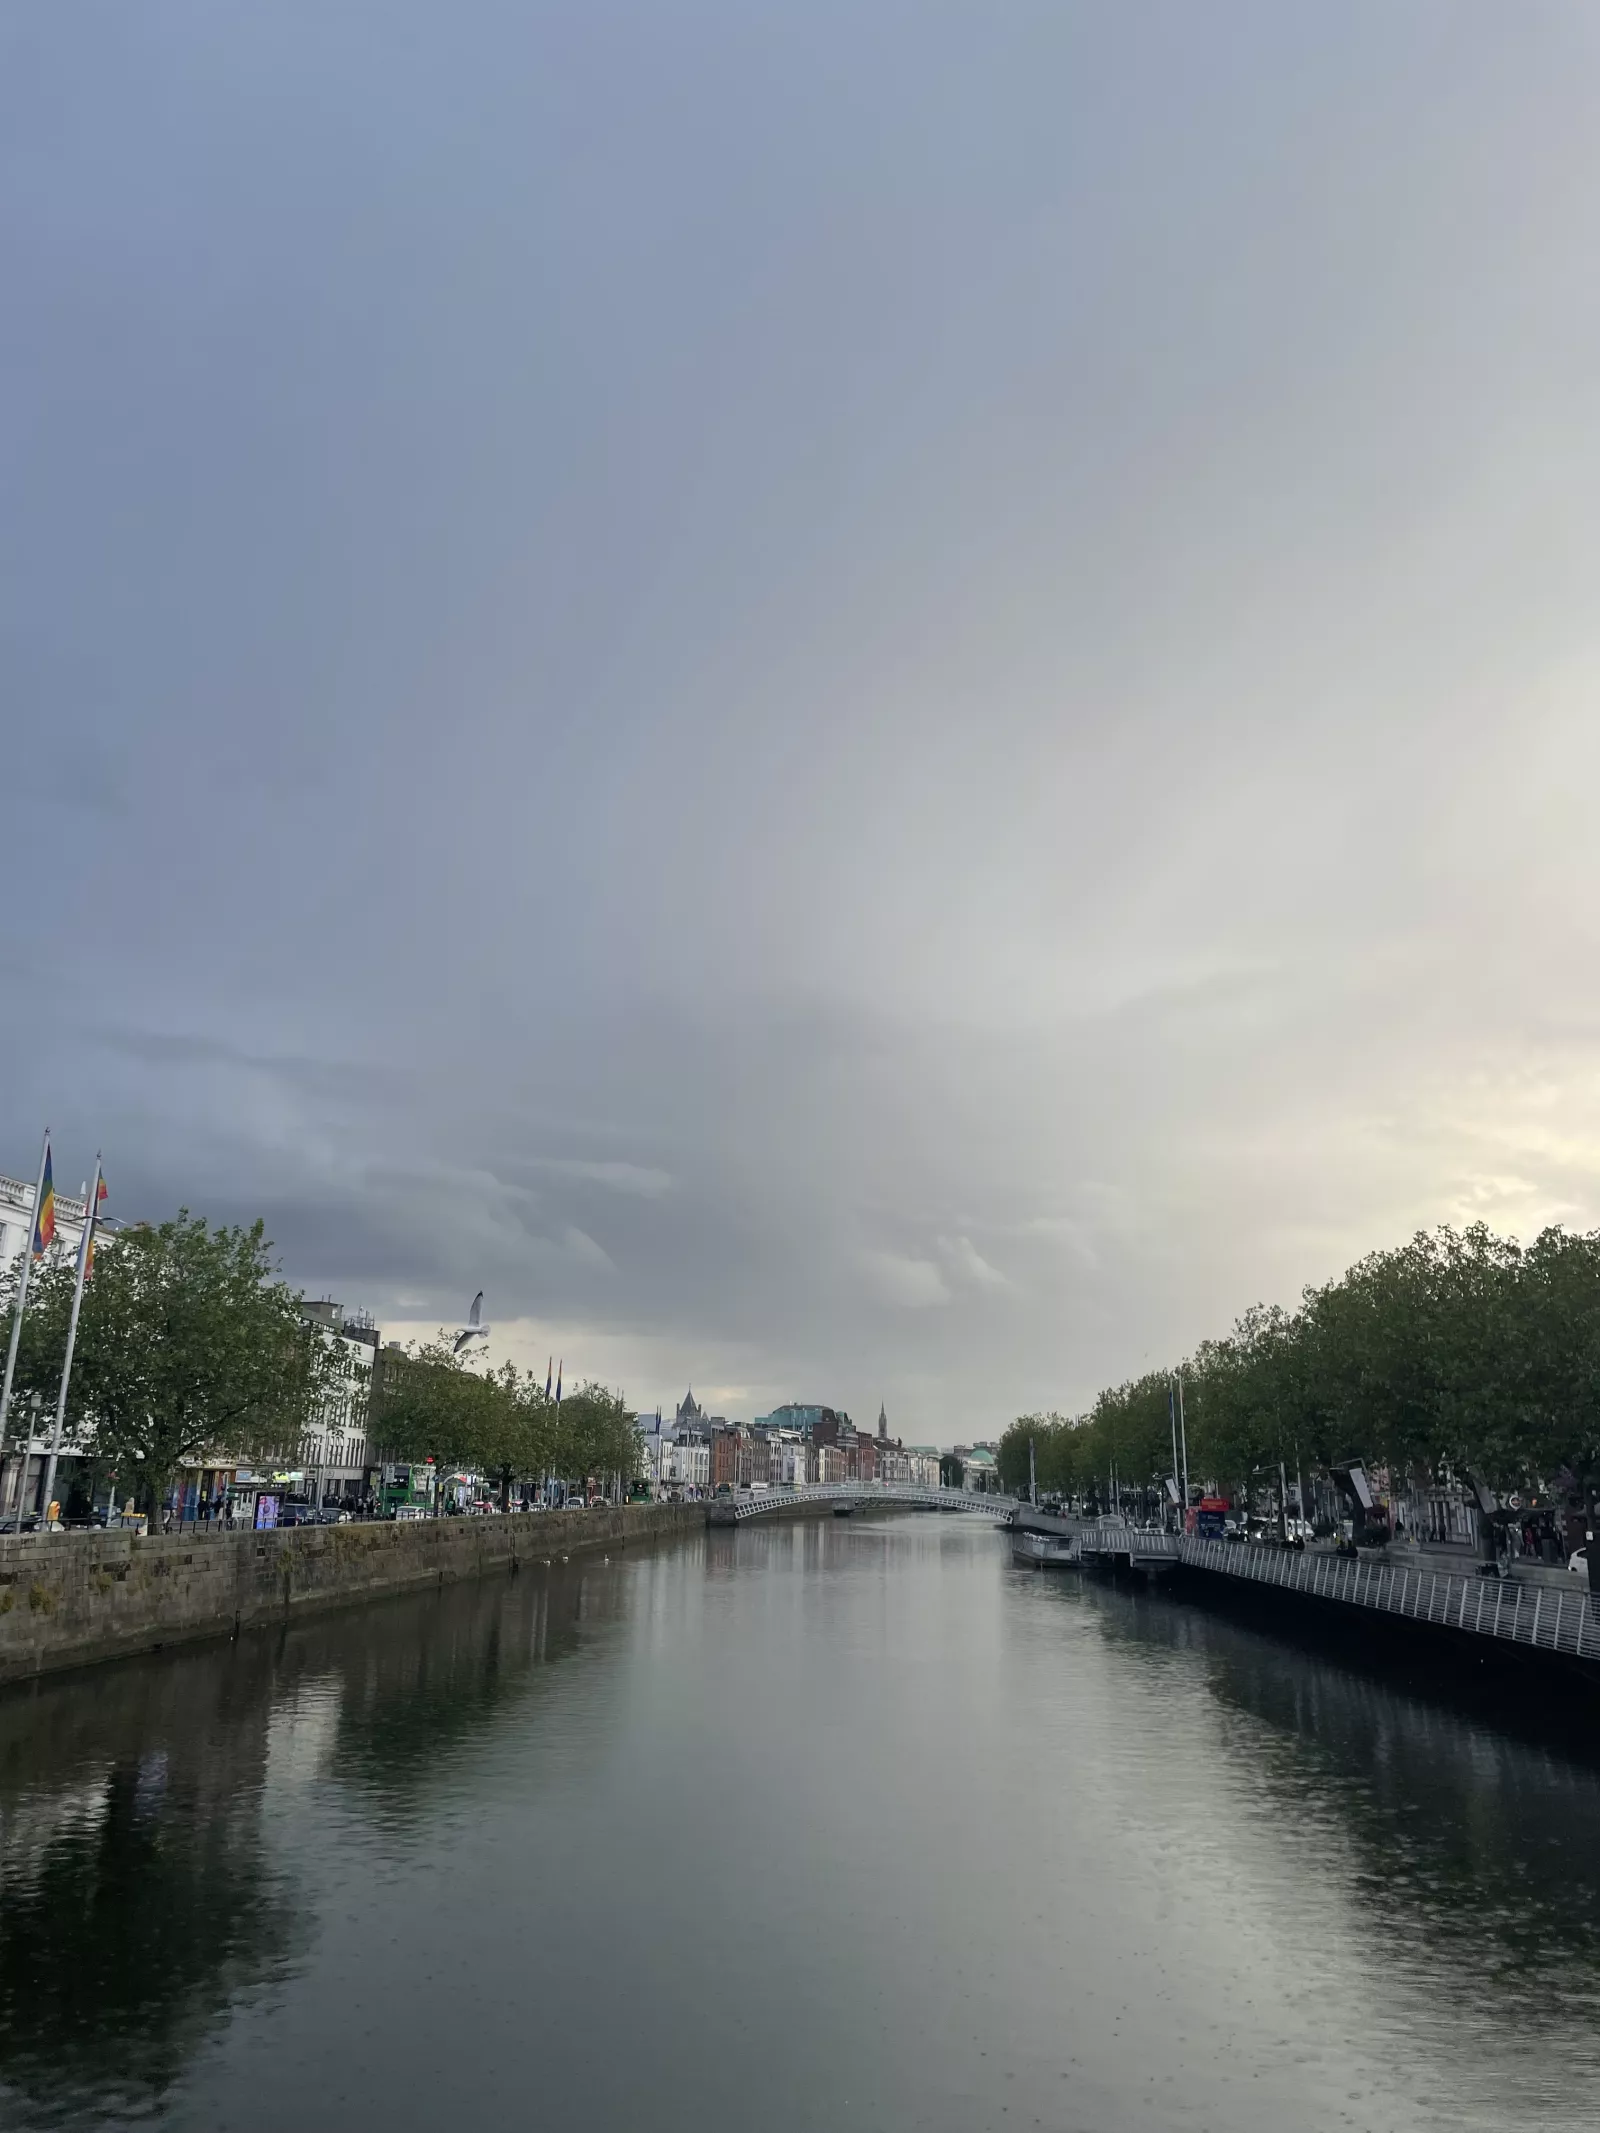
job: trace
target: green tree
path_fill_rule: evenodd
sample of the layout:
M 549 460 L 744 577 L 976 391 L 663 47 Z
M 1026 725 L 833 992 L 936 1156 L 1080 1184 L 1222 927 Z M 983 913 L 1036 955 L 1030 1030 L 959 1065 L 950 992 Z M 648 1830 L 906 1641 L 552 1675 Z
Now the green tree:
M 69 1395 L 68 1426 L 90 1435 L 94 1464 L 151 1513 L 159 1511 L 181 1467 L 216 1457 L 262 1461 L 293 1455 L 333 1379 L 329 1346 L 299 1317 L 300 1296 L 278 1277 L 262 1225 L 214 1228 L 182 1209 L 173 1221 L 125 1230 L 100 1250 L 84 1295 Z M 48 1410 L 57 1401 L 74 1277 L 74 1265 L 59 1255 L 44 1266 L 30 1290 L 18 1362 L 18 1389 L 40 1394 Z M 14 1273 L 3 1294 L 7 1308 L 14 1299 Z
M 448 1343 L 443 1338 L 386 1356 L 373 1418 L 372 1436 L 392 1458 L 418 1464 L 432 1460 L 439 1473 L 490 1471 L 506 1458 L 513 1427 L 505 1410 L 515 1405 L 514 1394 L 497 1378 L 474 1371 L 454 1355 Z
M 1541 1233 L 1523 1255 L 1519 1322 L 1514 1343 L 1522 1410 L 1536 1447 L 1536 1462 L 1545 1473 L 1566 1466 L 1592 1496 L 1600 1485 L 1600 1235 L 1572 1235 L 1552 1227 Z
M 568 1479 L 580 1480 L 591 1476 L 602 1479 L 615 1475 L 626 1485 L 643 1471 L 643 1453 L 637 1427 L 620 1391 L 615 1392 L 589 1381 L 562 1402 L 556 1464 Z
M 1409 1476 L 1484 1481 L 1500 1491 L 1548 1486 L 1600 1496 L 1600 1237 L 1547 1229 L 1526 1249 L 1481 1225 L 1419 1233 L 1401 1247 L 1369 1253 L 1335 1280 L 1305 1291 L 1298 1310 L 1255 1305 L 1220 1339 L 1205 1341 L 1184 1369 L 1190 1476 L 1247 1495 L 1279 1468 L 1325 1471 L 1351 1457 L 1388 1470 L 1400 1485 Z M 1001 1450 L 1008 1481 L 1024 1478 L 1031 1435 L 1042 1485 L 1097 1493 L 1112 1469 L 1137 1488 L 1154 1483 L 1171 1467 L 1165 1372 L 1103 1391 L 1089 1416 L 1072 1426 L 1054 1417 L 1023 1417 L 1006 1436 Z

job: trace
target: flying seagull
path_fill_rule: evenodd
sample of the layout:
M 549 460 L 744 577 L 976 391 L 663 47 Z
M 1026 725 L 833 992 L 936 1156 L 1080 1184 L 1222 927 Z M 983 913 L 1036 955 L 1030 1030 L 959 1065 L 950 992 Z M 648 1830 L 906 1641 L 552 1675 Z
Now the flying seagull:
M 454 1345 L 453 1354 L 458 1356 L 476 1344 L 486 1344 L 490 1329 L 483 1320 L 482 1313 L 484 1293 L 480 1290 L 473 1300 L 467 1314 L 466 1324 L 459 1330 Z

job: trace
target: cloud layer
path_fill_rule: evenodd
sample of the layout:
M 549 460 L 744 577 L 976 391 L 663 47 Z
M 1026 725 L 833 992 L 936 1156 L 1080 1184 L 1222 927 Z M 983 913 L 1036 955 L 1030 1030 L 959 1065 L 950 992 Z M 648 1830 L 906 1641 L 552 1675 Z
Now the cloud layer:
M 694 1385 L 735 1412 L 820 1397 L 945 1440 L 1092 1392 L 1423 1222 L 1600 1220 L 1596 647 L 1599 34 L 1584 10 L 1029 9 L 409 6 L 71 11 L 8 32 L 0 80 L 0 256 L 7 298 L 0 625 L 12 927 L 5 932 L 0 1168 L 21 1171 L 48 1116 L 69 1176 L 103 1143 L 119 1213 L 264 1214 L 293 1277 L 404 1326 L 451 1321 L 480 1284 L 523 1359 L 606 1376 L 650 1407 Z

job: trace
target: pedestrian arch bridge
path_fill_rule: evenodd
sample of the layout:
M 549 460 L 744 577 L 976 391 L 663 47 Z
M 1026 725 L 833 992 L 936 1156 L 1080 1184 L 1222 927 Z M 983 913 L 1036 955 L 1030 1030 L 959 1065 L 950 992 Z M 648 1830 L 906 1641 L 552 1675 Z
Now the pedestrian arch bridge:
M 1015 1506 L 1014 1497 L 950 1488 L 901 1484 L 846 1482 L 775 1487 L 762 1491 L 743 1490 L 710 1500 L 709 1519 L 711 1524 L 735 1524 L 800 1508 L 904 1508 L 956 1513 L 984 1513 L 993 1518 L 1006 1516 Z

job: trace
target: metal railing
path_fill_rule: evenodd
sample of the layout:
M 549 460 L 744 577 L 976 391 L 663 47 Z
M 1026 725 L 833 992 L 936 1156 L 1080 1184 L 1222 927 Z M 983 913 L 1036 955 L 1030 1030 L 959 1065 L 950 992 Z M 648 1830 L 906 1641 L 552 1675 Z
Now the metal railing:
M 1139 1528 L 1127 1522 L 1108 1518 L 1082 1523 L 1076 1536 L 1084 1554 L 1127 1556 L 1132 1560 L 1180 1559 L 1179 1536 L 1156 1528 Z
M 731 1507 L 735 1522 L 768 1513 L 801 1501 L 862 1504 L 891 1503 L 953 1511 L 1002 1513 L 1014 1507 L 1014 1497 L 948 1488 L 899 1483 L 840 1482 L 774 1486 L 761 1493 L 740 1492 L 732 1497 L 711 1500 L 712 1509 Z
M 1012 1534 L 1012 1554 L 1037 1562 L 1082 1566 L 1082 1545 L 1079 1538 L 1019 1530 Z
M 1542 1649 L 1600 1659 L 1600 1621 L 1588 1592 L 1575 1585 L 1569 1592 L 1509 1579 L 1459 1575 L 1371 1560 L 1352 1560 L 1322 1551 L 1302 1551 L 1184 1537 L 1177 1551 L 1184 1565 L 1258 1583 Z

